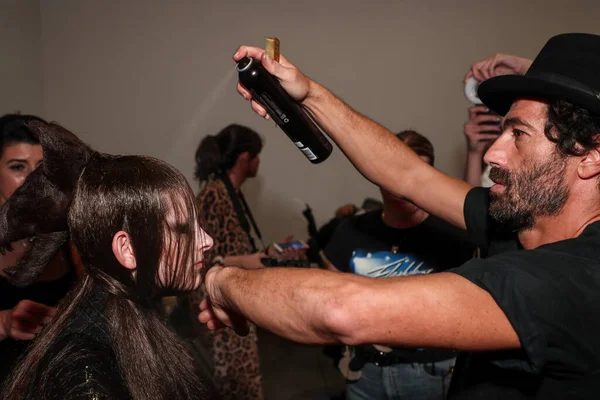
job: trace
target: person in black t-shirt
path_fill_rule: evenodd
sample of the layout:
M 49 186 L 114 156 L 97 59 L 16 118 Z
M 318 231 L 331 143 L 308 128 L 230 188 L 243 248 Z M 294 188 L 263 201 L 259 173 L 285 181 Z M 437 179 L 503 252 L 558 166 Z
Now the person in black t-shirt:
M 376 279 L 327 271 L 287 270 L 246 271 L 230 267 L 211 269 L 206 276 L 209 300 L 203 304 L 200 319 L 212 330 L 224 324 L 243 331 L 245 325 L 239 315 L 292 340 L 314 343 L 341 342 L 349 345 L 380 343 L 394 346 L 447 348 L 477 352 L 448 397 L 455 399 L 596 399 L 600 397 L 600 156 L 600 36 L 577 33 L 558 35 L 549 40 L 525 75 L 502 75 L 481 83 L 478 94 L 486 106 L 504 117 L 502 133 L 485 155 L 495 185 L 490 189 L 475 189 L 432 168 L 396 139 L 387 129 L 352 110 L 325 88 L 307 77 L 282 56 L 280 65 L 255 47 L 240 47 L 234 56 L 234 61 L 246 56 L 260 59 L 267 70 L 278 78 L 285 90 L 307 110 L 367 178 L 397 196 L 405 197 L 425 210 L 471 232 L 488 250 L 489 258 L 473 260 L 451 271 L 431 275 Z M 252 96 L 240 85 L 237 90 L 249 100 Z M 254 109 L 265 117 L 265 109 L 253 102 Z
M 469 241 L 465 233 L 419 208 L 408 200 L 395 196 L 382 189 L 383 208 L 346 219 L 336 229 L 324 252 L 331 269 L 373 277 L 393 277 L 426 274 L 458 267 L 473 256 L 475 248 Z M 406 348 L 367 344 L 350 348 L 338 365 L 347 380 L 346 395 L 347 400 L 402 398 L 417 400 L 437 400 L 444 398 L 456 355 L 453 351 L 440 349 Z M 403 131 L 396 136 L 429 164 L 434 164 L 434 150 L 430 141 L 415 131 Z M 384 383 L 389 380 L 395 384 L 389 386 Z

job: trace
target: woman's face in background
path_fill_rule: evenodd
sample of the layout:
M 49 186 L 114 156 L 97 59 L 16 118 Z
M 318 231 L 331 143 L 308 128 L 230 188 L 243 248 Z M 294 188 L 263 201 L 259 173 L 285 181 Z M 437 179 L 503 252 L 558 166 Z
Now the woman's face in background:
M 36 169 L 42 161 L 43 154 L 41 145 L 21 142 L 6 144 L 0 156 L 0 205 L 4 204 L 12 195 L 24 182 L 28 175 Z
M 18 142 L 5 145 L 0 158 L 0 206 L 6 202 L 18 188 L 22 185 L 29 174 L 38 167 L 42 160 L 42 150 L 41 145 Z M 17 242 L 12 243 L 13 251 L 8 252 L 4 255 L 0 255 L 0 271 L 4 270 L 4 268 L 16 265 L 25 252 L 29 244 L 29 240 L 22 240 Z

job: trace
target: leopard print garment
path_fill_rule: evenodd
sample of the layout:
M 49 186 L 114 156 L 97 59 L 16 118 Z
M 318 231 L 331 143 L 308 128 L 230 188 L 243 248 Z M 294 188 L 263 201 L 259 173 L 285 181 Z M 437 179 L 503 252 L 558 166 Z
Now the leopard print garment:
M 210 350 L 214 366 L 214 375 L 215 383 L 222 399 L 253 400 L 262 400 L 263 396 L 259 364 L 256 329 L 252 326 L 249 334 L 244 337 L 239 336 L 229 329 L 222 329 L 216 332 L 202 331 L 200 339 Z M 211 180 L 197 198 L 197 202 L 203 228 L 214 239 L 214 246 L 212 252 L 205 257 L 209 260 L 216 256 L 239 255 L 252 253 L 251 246 L 246 233 L 241 227 L 234 208 L 225 186 L 220 180 Z M 192 297 L 193 308 L 198 309 L 197 305 L 205 294 L 202 289 Z

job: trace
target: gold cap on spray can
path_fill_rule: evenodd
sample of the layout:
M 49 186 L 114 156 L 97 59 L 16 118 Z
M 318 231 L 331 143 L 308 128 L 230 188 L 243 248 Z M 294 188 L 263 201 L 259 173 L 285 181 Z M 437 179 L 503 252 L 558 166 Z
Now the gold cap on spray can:
M 274 37 L 270 37 L 266 39 L 265 49 L 267 53 L 267 55 L 277 62 L 279 62 L 280 49 L 280 42 L 278 38 Z

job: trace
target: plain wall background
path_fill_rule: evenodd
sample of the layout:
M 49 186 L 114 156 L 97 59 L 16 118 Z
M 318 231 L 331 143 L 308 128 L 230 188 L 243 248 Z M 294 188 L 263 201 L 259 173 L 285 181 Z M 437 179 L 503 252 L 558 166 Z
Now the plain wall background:
M 0 0 L 0 114 L 16 112 L 40 114 L 43 108 L 43 94 L 41 52 L 41 31 L 40 8 L 39 0 Z
M 466 147 L 462 132 L 469 104 L 464 97 L 462 77 L 472 63 L 499 51 L 534 57 L 551 35 L 572 31 L 599 33 L 600 3 L 596 0 L 565 1 L 551 0 L 459 1 L 433 0 L 385 1 L 330 0 L 276 1 L 179 0 L 175 1 L 142 0 L 106 1 L 47 0 L 40 3 L 41 43 L 43 86 L 39 81 L 34 48 L 28 50 L 30 69 L 20 71 L 19 81 L 33 83 L 27 94 L 32 110 L 37 110 L 37 97 L 43 92 L 43 116 L 58 121 L 75 132 L 97 149 L 113 153 L 142 153 L 164 159 L 182 170 L 196 190 L 193 174 L 195 149 L 201 138 L 233 122 L 250 126 L 267 139 L 258 179 L 247 183 L 244 190 L 267 240 L 277 240 L 290 233 L 304 238 L 306 227 L 301 214 L 304 201 L 311 204 L 319 223 L 328 220 L 338 206 L 349 202 L 360 203 L 365 196 L 379 196 L 377 188 L 362 178 L 337 148 L 326 163 L 313 167 L 274 124 L 258 118 L 235 90 L 236 79 L 231 55 L 240 43 L 263 46 L 265 36 L 279 36 L 283 53 L 307 74 L 329 88 L 349 104 L 394 131 L 413 128 L 430 138 L 436 149 L 436 166 L 450 174 L 461 177 Z M 26 25 L 19 40 L 35 47 L 37 27 Z M 35 2 L 28 1 L 12 13 L 22 22 L 22 13 L 36 15 Z

